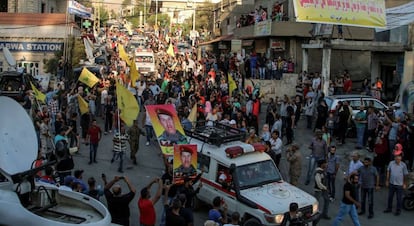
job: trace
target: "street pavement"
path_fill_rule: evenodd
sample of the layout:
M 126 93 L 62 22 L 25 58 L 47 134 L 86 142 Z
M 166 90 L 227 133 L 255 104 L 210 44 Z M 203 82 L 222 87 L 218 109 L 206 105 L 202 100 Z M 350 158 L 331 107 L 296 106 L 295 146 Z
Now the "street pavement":
M 130 218 L 131 226 L 139 226 L 139 212 L 137 204 L 140 190 L 146 186 L 153 178 L 162 176 L 164 168 L 160 149 L 155 140 L 148 146 L 145 145 L 145 137 L 141 136 L 140 143 L 140 147 L 137 156 L 138 165 L 134 166 L 129 158 L 129 153 L 127 153 L 124 162 L 124 173 L 117 172 L 119 160 L 111 164 L 112 152 L 112 134 L 104 135 L 98 147 L 97 162 L 88 166 L 89 156 L 89 147 L 82 144 L 79 153 L 74 156 L 75 162 L 75 169 L 84 169 L 83 179 L 86 181 L 91 176 L 95 177 L 96 181 L 102 186 L 101 174 L 105 173 L 109 182 L 115 176 L 127 176 L 138 191 L 130 205 L 131 218 Z M 382 188 L 374 194 L 374 211 L 375 215 L 373 219 L 368 219 L 367 215 L 359 216 L 361 225 L 366 226 L 372 226 L 393 225 L 404 226 L 413 225 L 412 220 L 414 216 L 414 211 L 408 212 L 403 210 L 400 216 L 395 216 L 391 213 L 386 214 L 382 213 L 386 206 L 387 198 L 387 188 Z M 341 156 L 342 161 L 336 182 L 336 200 L 330 203 L 328 215 L 333 219 L 327 220 L 322 219 L 318 225 L 325 226 L 330 225 L 338 212 L 343 189 L 343 173 L 348 167 L 350 152 L 354 151 L 355 139 L 348 138 L 345 144 L 337 148 L 337 154 Z M 305 128 L 305 121 L 302 117 L 298 126 L 295 130 L 295 143 L 298 143 L 304 158 L 301 178 L 299 187 L 308 193 L 313 194 L 313 180 L 307 187 L 304 184 L 308 161 L 305 157 L 310 154 L 309 146 L 313 133 Z M 208 217 L 208 213 L 209 207 L 206 205 L 194 213 L 195 226 L 202 226 Z M 284 178 L 287 178 L 288 166 L 285 158 L 282 158 L 280 169 Z M 157 225 L 159 225 L 163 206 L 161 200 L 156 204 L 157 218 Z M 353 225 L 349 216 L 345 216 L 345 219 L 342 224 L 346 226 Z M 123 192 L 127 192 L 128 189 L 124 181 L 119 181 Z M 152 195 L 155 195 L 158 184 L 152 186 Z M 103 120 L 98 118 L 98 125 L 103 129 Z M 361 150 L 362 158 L 366 155 L 373 155 L 363 150 Z M 260 126 L 264 123 L 264 114 L 262 113 Z M 101 197 L 101 202 L 106 203 L 105 197 Z M 142 112 L 138 118 L 142 118 Z M 261 109 L 266 109 L 264 105 Z

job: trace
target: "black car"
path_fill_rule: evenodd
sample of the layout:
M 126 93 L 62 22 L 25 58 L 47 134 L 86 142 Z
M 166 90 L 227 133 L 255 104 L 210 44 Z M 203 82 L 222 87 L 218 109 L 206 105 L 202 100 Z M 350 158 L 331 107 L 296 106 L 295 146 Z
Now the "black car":
M 26 91 L 31 89 L 31 85 L 30 82 L 31 82 L 35 85 L 37 84 L 35 80 L 30 74 L 20 73 L 16 71 L 6 71 L 0 73 L 0 95 L 3 96 L 7 96 L 12 98 L 16 100 L 17 101 L 22 102 L 24 99 L 25 93 Z

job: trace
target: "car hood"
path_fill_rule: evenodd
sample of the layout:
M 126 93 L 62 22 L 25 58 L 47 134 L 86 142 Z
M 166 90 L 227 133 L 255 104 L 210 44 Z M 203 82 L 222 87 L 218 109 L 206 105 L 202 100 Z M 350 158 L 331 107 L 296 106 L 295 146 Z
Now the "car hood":
M 289 208 L 289 203 L 296 202 L 301 207 L 314 204 L 317 201 L 314 197 L 302 190 L 286 182 L 275 182 L 263 186 L 246 189 L 240 191 L 241 196 L 246 198 L 264 208 L 268 210 L 273 214 L 285 213 Z

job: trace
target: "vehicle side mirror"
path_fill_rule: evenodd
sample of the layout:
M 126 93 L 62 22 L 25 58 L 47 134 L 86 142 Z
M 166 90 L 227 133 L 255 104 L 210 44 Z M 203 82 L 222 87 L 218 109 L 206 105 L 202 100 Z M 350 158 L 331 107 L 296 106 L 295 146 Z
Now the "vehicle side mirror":
M 229 170 L 230 174 L 233 174 L 236 168 L 236 166 L 233 162 L 230 166 Z

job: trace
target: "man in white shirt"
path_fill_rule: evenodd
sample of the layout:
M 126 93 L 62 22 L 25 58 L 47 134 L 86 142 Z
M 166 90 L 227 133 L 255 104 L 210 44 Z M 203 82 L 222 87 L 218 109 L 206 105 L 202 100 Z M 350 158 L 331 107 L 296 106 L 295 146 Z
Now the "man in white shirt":
M 280 161 L 282 153 L 282 145 L 283 145 L 282 141 L 279 137 L 279 132 L 276 130 L 272 132 L 271 139 L 269 140 L 271 145 L 271 151 L 275 152 L 274 153 L 274 159 L 273 159 L 277 167 L 279 168 Z

